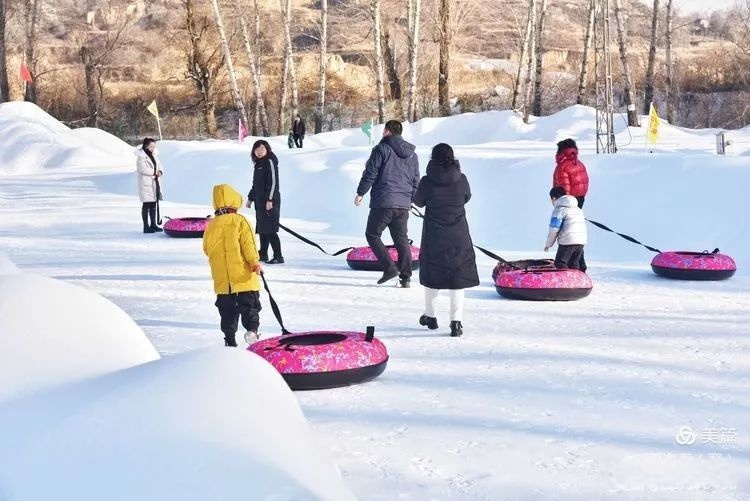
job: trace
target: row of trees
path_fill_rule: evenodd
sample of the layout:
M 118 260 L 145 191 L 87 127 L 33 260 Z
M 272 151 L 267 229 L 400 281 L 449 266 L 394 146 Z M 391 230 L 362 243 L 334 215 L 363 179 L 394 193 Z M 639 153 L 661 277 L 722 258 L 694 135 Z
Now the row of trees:
M 181 7 L 181 22 L 168 37 L 183 59 L 183 77 L 189 82 L 198 101 L 172 110 L 200 109 L 206 134 L 214 138 L 218 133 L 217 109 L 228 96 L 245 127 L 258 135 L 284 134 L 300 109 L 300 85 L 292 26 L 300 31 L 291 0 L 281 0 L 270 10 L 256 0 L 176 0 Z M 452 66 L 456 66 L 453 54 L 457 32 L 479 11 L 473 0 L 439 0 L 424 6 L 421 0 L 402 0 L 406 22 L 386 21 L 383 0 L 359 0 L 361 14 L 368 19 L 374 86 L 374 100 L 378 121 L 384 121 L 388 112 L 412 121 L 418 119 L 420 97 L 430 85 L 440 116 L 452 113 Z M 667 119 L 674 120 L 677 96 L 674 69 L 673 34 L 675 30 L 673 0 L 652 0 L 648 57 L 640 94 L 631 69 L 633 59 L 629 52 L 627 19 L 634 9 L 626 0 L 608 0 L 613 8 L 620 64 L 620 95 L 631 125 L 637 125 L 639 100 L 646 114 L 657 86 L 657 50 L 665 48 L 665 76 L 658 90 L 666 102 Z M 105 90 L 115 56 L 134 43 L 130 33 L 139 18 L 135 8 L 127 7 L 101 19 L 78 19 L 79 28 L 73 38 L 83 78 L 80 94 L 86 102 L 86 116 L 78 120 L 90 126 L 99 126 Z M 543 64 L 548 44 L 548 0 L 524 0 L 526 15 L 520 24 L 510 102 L 511 107 L 527 118 L 550 109 Z M 25 88 L 25 99 L 34 102 L 38 101 L 37 82 L 51 68 L 38 73 L 36 49 L 39 14 L 44 0 L 0 1 L 0 100 L 9 100 L 9 94 L 5 31 L 10 22 L 22 35 L 22 58 L 34 78 Z M 315 32 L 305 34 L 317 43 L 317 89 L 313 111 L 315 133 L 322 131 L 326 122 L 329 49 L 329 0 L 317 0 L 314 9 L 317 17 Z M 592 41 L 597 11 L 605 0 L 587 0 L 577 97 L 577 103 L 588 104 L 591 78 Z M 406 45 L 405 97 L 394 50 L 394 26 Z M 282 29 L 269 32 L 280 33 L 281 50 L 269 49 L 268 35 L 260 27 L 271 17 Z M 436 59 L 437 79 L 421 69 Z M 268 95 L 263 91 L 270 87 L 279 90 Z M 422 49 L 426 41 L 429 45 L 429 54 Z M 667 19 L 662 30 L 659 19 Z M 308 79 L 305 88 L 313 88 Z

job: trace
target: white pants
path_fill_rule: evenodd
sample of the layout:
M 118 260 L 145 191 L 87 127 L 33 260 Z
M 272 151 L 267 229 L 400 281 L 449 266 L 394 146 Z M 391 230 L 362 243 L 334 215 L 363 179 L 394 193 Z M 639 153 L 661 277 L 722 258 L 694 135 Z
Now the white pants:
M 464 290 L 450 290 L 450 321 L 462 321 L 464 305 Z M 440 290 L 424 287 L 425 299 L 425 316 L 436 318 L 437 316 L 435 312 L 435 303 L 439 294 Z

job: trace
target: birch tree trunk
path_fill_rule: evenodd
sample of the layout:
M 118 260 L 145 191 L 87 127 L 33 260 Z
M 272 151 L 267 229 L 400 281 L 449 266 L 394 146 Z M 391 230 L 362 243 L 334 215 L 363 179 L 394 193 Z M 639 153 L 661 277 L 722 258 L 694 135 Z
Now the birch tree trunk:
M 375 59 L 376 87 L 378 114 L 378 123 L 382 124 L 385 120 L 385 97 L 384 92 L 383 69 L 381 22 L 381 0 L 371 0 L 370 6 L 371 16 L 373 24 L 374 41 Z
M 256 111 L 255 116 L 260 125 L 261 131 L 263 136 L 268 136 L 270 132 L 268 118 L 262 91 L 261 83 L 258 68 L 258 62 L 256 59 L 256 53 L 251 42 L 248 31 L 246 22 L 244 16 L 238 13 L 247 56 L 251 72 L 251 75 L 255 97 L 255 105 Z
M 673 22 L 673 0 L 668 0 L 667 4 L 666 27 L 666 98 L 667 120 L 670 124 L 674 124 L 674 105 L 675 101 L 674 88 L 674 66 L 672 50 Z
M 87 107 L 89 115 L 86 121 L 86 126 L 96 128 L 98 124 L 99 98 L 97 91 L 97 86 L 95 72 L 96 62 L 88 47 L 82 46 L 79 51 L 79 57 L 84 67 Z
M 521 92 L 522 85 L 525 74 L 524 73 L 524 68 L 526 68 L 526 63 L 530 42 L 532 35 L 532 30 L 534 21 L 533 12 L 535 9 L 533 4 L 534 0 L 529 0 L 529 10 L 526 28 L 521 47 L 521 53 L 519 58 L 518 67 L 516 75 L 511 107 L 514 110 L 518 109 L 518 103 Z
M 235 104 L 245 127 L 249 126 L 247 113 L 239 90 L 234 65 L 232 61 L 231 52 L 225 30 L 224 25 L 219 6 L 218 0 L 211 0 L 215 20 L 222 46 L 225 62 L 229 76 L 231 89 Z
M 653 10 L 649 53 L 647 69 L 645 77 L 644 108 L 644 114 L 648 115 L 650 111 L 650 105 L 652 104 L 654 91 L 654 76 L 656 52 L 659 6 L 659 0 L 654 0 L 653 5 Z
M 10 91 L 7 70 L 6 37 L 6 19 L 5 0 L 0 0 L 0 102 L 6 102 L 10 100 Z
M 547 0 L 542 0 L 537 30 L 536 45 L 536 60 L 535 65 L 536 67 L 534 89 L 534 93 L 533 112 L 535 116 L 541 116 L 542 112 L 542 92 L 543 70 L 543 63 L 544 47 L 543 43 L 547 6 Z
M 286 126 L 286 109 L 288 94 L 289 59 L 285 53 L 283 60 L 283 65 L 281 73 L 280 84 L 279 110 L 278 115 L 278 123 L 277 134 L 284 135 L 288 133 L 291 127 Z
M 418 59 L 418 52 L 420 37 L 421 0 L 407 0 L 408 26 L 409 62 L 409 84 L 408 91 L 407 120 L 414 123 L 417 119 L 416 106 L 417 95 Z
M 328 26 L 328 0 L 321 0 L 321 23 L 320 46 L 319 77 L 318 93 L 315 114 L 315 134 L 322 132 L 325 113 L 326 78 L 327 62 Z
M 584 44 L 578 90 L 577 104 L 587 104 L 588 75 L 589 63 L 589 53 L 591 48 L 593 31 L 595 18 L 595 0 L 590 0 L 588 9 L 587 26 L 584 40 Z
M 25 54 L 25 62 L 32 77 L 32 82 L 26 82 L 24 99 L 29 102 L 36 103 L 37 99 L 36 64 L 36 27 L 38 18 L 39 6 L 40 0 L 24 0 L 25 41 L 24 56 Z
M 450 0 L 440 0 L 439 13 L 439 65 L 438 94 L 439 111 L 441 116 L 449 116 L 451 113 L 450 96 L 450 61 L 453 32 L 451 24 Z
M 285 41 L 286 46 L 285 55 L 286 61 L 285 65 L 288 70 L 288 74 L 291 91 L 291 119 L 294 120 L 298 113 L 299 105 L 298 89 L 295 66 L 293 55 L 290 29 L 292 10 L 292 0 L 280 0 L 283 14 L 283 21 Z
M 635 107 L 635 103 L 632 86 L 632 82 L 627 54 L 627 49 L 625 33 L 625 28 L 621 4 L 621 0 L 615 0 L 615 14 L 617 30 L 620 58 L 623 72 L 624 98 L 627 108 L 628 126 L 635 127 L 639 126 L 638 119 L 638 113 Z
M 524 106 L 523 119 L 525 123 L 528 123 L 531 110 L 531 105 L 530 96 L 531 98 L 533 72 L 535 64 L 536 54 L 536 32 L 537 26 L 536 22 L 537 14 L 537 9 L 536 0 L 530 0 L 530 12 L 532 23 L 528 54 L 528 61 L 524 91 Z

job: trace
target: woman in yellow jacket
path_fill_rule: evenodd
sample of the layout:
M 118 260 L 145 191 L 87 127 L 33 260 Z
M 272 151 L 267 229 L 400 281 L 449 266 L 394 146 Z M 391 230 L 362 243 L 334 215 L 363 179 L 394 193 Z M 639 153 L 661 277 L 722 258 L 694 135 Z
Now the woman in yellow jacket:
M 248 343 L 258 340 L 259 314 L 261 307 L 259 295 L 261 266 L 252 227 L 245 217 L 237 213 L 242 204 L 242 196 L 228 184 L 213 186 L 213 206 L 215 210 L 215 216 L 208 224 L 204 233 L 203 242 L 204 253 L 208 256 L 217 299 L 215 304 L 221 316 L 221 329 L 225 337 L 225 346 L 237 347 L 235 336 L 238 327 L 238 321 L 241 316 L 243 326 L 247 331 L 244 337 Z

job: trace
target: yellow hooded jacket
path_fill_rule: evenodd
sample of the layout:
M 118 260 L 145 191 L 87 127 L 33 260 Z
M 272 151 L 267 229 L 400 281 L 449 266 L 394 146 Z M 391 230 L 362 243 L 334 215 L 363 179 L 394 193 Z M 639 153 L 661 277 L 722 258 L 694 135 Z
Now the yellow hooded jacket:
M 220 214 L 208 222 L 203 239 L 203 252 L 208 256 L 216 294 L 226 294 L 260 290 L 260 281 L 258 275 L 251 270 L 259 263 L 259 256 L 256 245 L 253 228 L 244 216 L 236 213 Z M 242 196 L 228 184 L 213 186 L 213 205 L 215 210 L 223 208 L 231 208 L 238 210 L 242 204 Z

